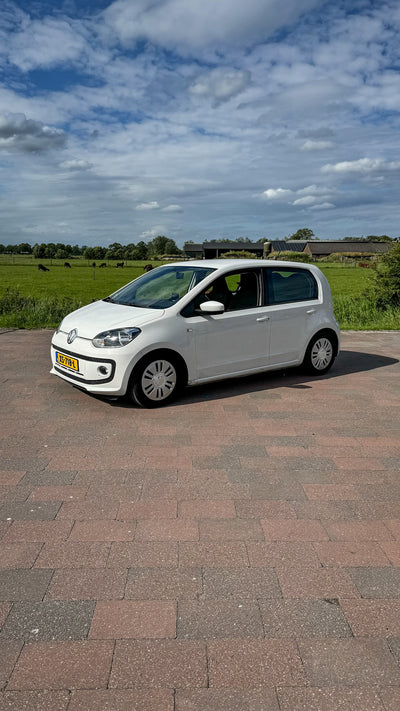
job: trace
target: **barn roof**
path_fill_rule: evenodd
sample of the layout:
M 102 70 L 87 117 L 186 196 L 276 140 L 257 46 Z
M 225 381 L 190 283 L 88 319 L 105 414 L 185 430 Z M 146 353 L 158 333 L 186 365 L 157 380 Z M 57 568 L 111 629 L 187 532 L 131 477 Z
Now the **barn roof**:
M 308 251 L 310 251 L 311 255 L 319 256 L 328 255 L 334 253 L 352 252 L 365 253 L 385 253 L 390 249 L 391 244 L 387 242 L 346 242 L 342 240 L 339 241 L 329 240 L 324 241 L 317 240 L 308 242 Z

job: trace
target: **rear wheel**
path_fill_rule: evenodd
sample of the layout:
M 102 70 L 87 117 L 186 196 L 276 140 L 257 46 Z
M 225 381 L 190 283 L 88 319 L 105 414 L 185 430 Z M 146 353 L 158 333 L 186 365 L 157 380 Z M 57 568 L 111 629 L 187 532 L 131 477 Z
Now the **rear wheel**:
M 172 401 L 177 395 L 183 384 L 183 380 L 178 362 L 170 354 L 166 355 L 160 354 L 151 354 L 142 360 L 135 369 L 132 376 L 130 393 L 133 401 L 141 407 L 152 408 L 164 405 Z
M 315 375 L 322 375 L 330 370 L 336 356 L 336 350 L 335 341 L 332 335 L 328 332 L 322 332 L 316 335 L 309 343 L 303 362 L 303 368 L 307 373 Z

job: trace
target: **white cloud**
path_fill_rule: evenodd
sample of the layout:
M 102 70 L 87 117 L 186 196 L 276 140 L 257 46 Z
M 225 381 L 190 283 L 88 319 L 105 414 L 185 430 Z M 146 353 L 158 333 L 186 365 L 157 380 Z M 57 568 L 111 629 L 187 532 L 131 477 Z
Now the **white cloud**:
M 368 174 L 377 172 L 396 171 L 400 170 L 400 161 L 389 161 L 379 158 L 375 159 L 365 158 L 354 161 L 345 161 L 334 164 L 326 164 L 321 169 L 321 173 L 341 173 L 339 174 L 353 173 Z
M 288 189 L 279 188 L 275 189 L 271 188 L 266 190 L 265 190 L 262 195 L 266 197 L 269 200 L 279 200 L 284 199 L 289 196 L 292 195 L 292 191 Z
M 298 205 L 303 206 L 313 205 L 319 199 L 314 196 L 309 195 L 301 198 L 296 199 L 293 203 L 293 205 L 298 206 Z
M 328 189 L 324 186 L 317 186 L 316 184 L 312 184 L 312 185 L 307 186 L 298 190 L 297 191 L 298 194 L 303 195 L 313 195 L 313 196 L 326 194 L 327 190 Z
M 310 210 L 325 210 L 333 208 L 335 208 L 335 205 L 332 203 L 328 202 L 324 202 L 324 203 L 317 204 L 311 207 L 310 206 Z
M 141 203 L 136 206 L 136 210 L 141 211 L 148 211 L 157 210 L 159 209 L 159 205 L 157 201 L 153 201 L 145 203 Z
M 276 31 L 297 21 L 302 14 L 322 4 L 322 0 L 279 0 L 249 0 L 245 3 L 240 0 L 182 0 L 160 0 L 156 3 L 152 0 L 117 0 L 103 12 L 104 20 L 118 35 L 124 43 L 130 43 L 140 39 L 147 39 L 151 42 L 169 48 L 179 48 L 191 53 L 204 47 L 238 46 L 261 41 L 269 37 Z
M 85 51 L 86 41 L 83 25 L 69 21 L 47 17 L 40 20 L 30 20 L 26 14 L 19 31 L 10 36 L 8 49 L 9 61 L 25 72 L 37 68 L 56 66 L 64 62 L 77 61 Z
M 161 209 L 162 212 L 173 213 L 179 213 L 183 212 L 183 211 L 182 207 L 178 204 L 171 204 Z
M 246 89 L 250 82 L 251 76 L 250 72 L 246 71 L 239 71 L 226 68 L 218 68 L 205 75 L 198 77 L 192 84 L 189 89 L 192 94 L 201 97 L 212 98 L 217 104 L 227 101 L 241 93 Z

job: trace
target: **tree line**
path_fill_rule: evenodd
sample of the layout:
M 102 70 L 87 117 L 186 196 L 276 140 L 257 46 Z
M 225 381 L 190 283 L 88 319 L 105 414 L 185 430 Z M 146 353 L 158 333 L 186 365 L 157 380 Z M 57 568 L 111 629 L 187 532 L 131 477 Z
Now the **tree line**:
M 25 242 L 15 245 L 6 245 L 0 244 L 0 254 L 27 254 L 39 259 L 47 258 L 64 259 L 76 257 L 82 257 L 89 260 L 138 260 L 155 259 L 159 256 L 173 256 L 182 255 L 183 252 L 172 239 L 159 235 L 149 242 L 140 241 L 136 244 L 132 243 L 125 245 L 115 242 L 106 247 L 100 246 L 90 247 L 85 245 L 81 246 L 61 243 L 37 243 L 32 246 Z M 391 242 L 395 240 L 386 235 L 369 235 L 365 237 L 343 237 L 344 242 L 373 242 L 379 241 Z M 319 240 L 310 228 L 301 228 L 291 235 L 284 238 L 284 241 L 291 240 Z M 234 240 L 225 238 L 223 242 L 232 244 L 243 243 L 255 244 L 265 242 L 268 238 L 262 238 L 253 242 L 247 237 Z M 189 239 L 185 244 L 192 244 Z
M 37 243 L 32 246 L 27 243 L 21 243 L 17 245 L 0 245 L 0 254 L 28 254 L 37 259 L 51 258 L 58 259 L 66 259 L 74 257 L 82 257 L 89 260 L 144 260 L 166 255 L 174 256 L 184 254 L 172 239 L 159 235 L 148 243 L 141 241 L 136 244 L 123 245 L 117 242 L 112 243 L 108 247 L 98 246 L 93 247 L 55 243 Z

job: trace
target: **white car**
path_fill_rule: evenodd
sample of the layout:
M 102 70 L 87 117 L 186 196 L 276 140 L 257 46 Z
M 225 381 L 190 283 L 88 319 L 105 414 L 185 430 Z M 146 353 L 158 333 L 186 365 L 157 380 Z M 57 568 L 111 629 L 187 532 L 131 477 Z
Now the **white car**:
M 172 263 L 149 271 L 106 298 L 83 307 L 65 317 L 53 336 L 51 349 L 52 373 L 72 384 L 92 393 L 108 396 L 122 396 L 127 394 L 140 406 L 153 407 L 169 403 L 183 386 L 302 364 L 310 374 L 322 375 L 330 369 L 339 351 L 340 330 L 334 316 L 330 287 L 323 273 L 313 265 L 267 260 L 220 259 Z

